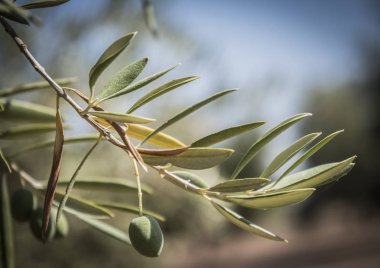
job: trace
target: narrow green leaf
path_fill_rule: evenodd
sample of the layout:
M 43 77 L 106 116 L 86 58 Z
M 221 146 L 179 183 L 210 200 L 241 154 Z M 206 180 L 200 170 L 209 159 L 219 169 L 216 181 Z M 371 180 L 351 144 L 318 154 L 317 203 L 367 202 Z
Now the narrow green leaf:
M 0 112 L 0 119 L 5 120 L 12 121 L 18 120 L 22 121 L 45 122 L 55 122 L 55 110 L 49 107 L 27 102 L 17 100 L 13 100 L 2 98 L 0 98 L 0 105 L 4 107 L 4 111 Z
M 47 89 L 51 86 L 50 85 L 47 81 L 37 81 L 39 82 L 35 82 L 24 84 L 19 86 L 1 89 L 0 92 L 0 97 L 5 97 L 22 93 L 43 89 Z M 61 86 L 65 86 L 69 85 L 73 83 L 78 79 L 74 78 L 59 78 L 54 80 Z
M 115 113 L 100 111 L 92 111 L 88 112 L 88 113 L 94 116 L 107 120 L 124 123 L 144 124 L 153 122 L 156 120 L 154 119 L 148 118 L 134 115 L 130 114 L 125 114 Z
M 128 180 L 124 178 L 107 177 L 95 176 L 78 176 L 75 183 L 76 190 L 102 191 L 110 192 L 115 193 L 125 193 L 125 191 L 137 191 L 137 184 L 133 181 Z M 141 186 L 143 192 L 147 194 L 153 194 L 153 189 L 149 186 L 143 183 Z M 69 179 L 65 178 L 58 181 L 57 187 L 65 187 L 69 184 Z
M 91 91 L 91 97 L 93 94 L 93 87 L 95 84 L 98 78 L 102 73 L 113 61 L 130 43 L 137 33 L 138 32 L 134 32 L 126 35 L 118 39 L 105 50 L 96 63 L 91 69 L 89 73 L 89 84 Z
M 155 136 L 150 138 L 147 142 L 154 145 L 160 146 L 166 148 L 173 148 L 186 147 L 186 144 L 169 135 L 162 132 L 158 132 L 160 133 L 155 134 Z M 153 129 L 145 126 L 134 124 L 128 124 L 128 128 L 126 132 L 130 137 L 135 138 L 142 141 L 143 140 L 150 134 L 155 130 Z
M 222 206 L 213 201 L 211 201 L 211 203 L 218 211 L 220 213 L 233 224 L 244 230 L 260 236 L 269 239 L 277 241 L 286 242 L 288 241 L 259 226 L 235 212 L 228 208 Z
M 59 97 L 57 94 L 56 101 L 56 133 L 54 146 L 53 157 L 51 166 L 51 170 L 45 194 L 44 203 L 43 217 L 42 222 L 42 237 L 46 239 L 47 235 L 48 227 L 52 204 L 54 199 L 56 188 L 57 183 L 61 168 L 62 157 L 63 151 L 64 137 L 64 133 L 62 120 L 59 107 Z
M 125 88 L 121 90 L 117 93 L 112 96 L 112 98 L 115 97 L 122 95 L 127 94 L 139 89 L 152 82 L 156 80 L 175 68 L 175 67 L 179 66 L 177 65 L 174 66 L 157 73 L 142 79 L 136 82 L 131 84 Z M 131 112 L 126 112 L 129 113 Z
M 29 152 L 36 150 L 50 147 L 54 145 L 54 140 L 46 140 L 48 141 L 43 141 L 39 143 L 36 143 L 26 147 L 22 148 L 14 153 L 10 154 L 9 158 L 10 157 L 13 157 L 12 158 L 24 153 Z M 96 141 L 97 140 L 99 135 L 97 134 L 89 134 L 87 135 L 83 135 L 68 137 L 63 140 L 66 145 L 71 144 L 86 142 Z
M 281 180 L 276 181 L 264 187 L 262 190 L 268 189 L 273 190 L 281 190 L 285 189 L 287 190 L 301 188 L 317 187 L 321 185 L 335 181 L 345 175 L 351 170 L 354 165 L 353 161 L 356 157 L 355 156 L 340 162 L 332 163 L 321 165 L 281 178 Z
M 193 173 L 186 171 L 182 171 L 182 170 L 180 171 L 172 171 L 171 174 L 173 174 L 190 183 L 196 186 L 197 187 L 204 188 L 208 188 L 208 186 L 206 182 L 200 177 Z
M 270 182 L 271 181 L 265 178 L 246 178 L 242 179 L 228 180 L 218 184 L 208 189 L 209 191 L 225 193 L 230 193 L 243 192 L 256 189 L 260 186 L 266 183 Z
M 138 77 L 145 67 L 148 61 L 148 58 L 144 58 L 131 64 L 127 66 L 111 78 L 103 88 L 97 98 L 97 102 L 99 103 L 111 98 L 118 96 L 118 93 L 124 89 L 128 86 Z
M 6 18 L 14 21 L 20 23 L 24 24 L 29 25 L 28 21 L 31 17 L 31 15 L 25 10 L 14 4 L 12 1 L 8 0 L 2 0 L 0 4 L 0 15 Z
M 268 178 L 273 174 L 285 164 L 295 155 L 309 144 L 318 137 L 322 133 L 311 133 L 301 138 L 292 144 L 276 156 L 272 161 L 264 170 L 261 174 L 260 177 Z
M 131 113 L 136 110 L 140 107 L 153 100 L 164 94 L 165 94 L 179 87 L 195 80 L 199 78 L 200 77 L 193 76 L 189 76 L 191 77 L 186 77 L 173 80 L 164 84 L 153 90 L 149 92 L 134 103 L 131 108 L 127 111 L 127 113 Z
M 147 142 L 153 145 L 156 145 L 160 147 L 167 148 L 174 148 L 187 147 L 187 145 L 175 138 L 169 135 L 162 132 L 158 132 L 154 137 L 150 138 Z M 143 140 L 151 133 L 155 130 L 154 129 L 144 126 L 137 124 L 128 124 L 128 129 L 127 127 L 126 133 L 128 136 L 142 141 Z M 106 127 L 111 127 L 111 125 L 105 120 L 100 118 L 94 117 L 92 118 L 102 125 Z
M 232 149 L 218 148 L 191 148 L 184 152 L 180 154 L 172 156 L 162 157 L 141 154 L 145 163 L 155 166 L 163 166 L 169 164 L 169 163 L 175 166 L 190 169 L 205 169 L 213 167 L 219 164 L 227 159 L 234 152 Z
M 238 164 L 235 169 L 232 175 L 232 178 L 235 179 L 239 174 L 248 164 L 259 151 L 268 143 L 283 132 L 296 123 L 306 117 L 312 115 L 308 113 L 302 113 L 304 114 L 299 114 L 292 117 L 282 122 L 264 134 L 259 140 L 254 143 Z
M 158 28 L 155 15 L 154 8 L 152 4 L 151 0 L 142 0 L 143 6 L 143 13 L 145 22 L 147 26 L 150 31 L 154 36 L 158 36 Z
M 0 131 L 0 140 L 3 139 L 19 139 L 32 138 L 33 136 L 55 131 L 56 127 L 56 125 L 52 123 L 41 123 L 39 124 L 30 124 L 13 127 L 7 129 L 2 131 Z
M 96 203 L 99 205 L 106 208 L 113 209 L 123 212 L 127 212 L 139 215 L 139 210 L 138 206 L 131 205 L 118 203 L 106 203 L 100 202 L 102 203 Z M 156 219 L 164 222 L 166 220 L 165 217 L 159 214 L 152 211 L 146 210 L 144 208 L 143 213 L 145 215 L 149 215 L 155 217 Z
M 57 6 L 65 3 L 71 0 L 37 0 L 23 5 L 21 6 L 25 9 L 34 9 L 52 7 Z
M 80 220 L 86 223 L 97 230 L 125 244 L 130 245 L 131 245 L 130 239 L 128 234 L 115 227 L 108 224 L 102 221 L 85 217 L 77 215 L 76 215 Z
M 339 134 L 343 132 L 345 130 L 339 130 L 341 131 L 337 131 L 327 136 L 316 144 L 302 155 L 301 156 L 297 161 L 293 164 L 282 174 L 278 180 L 278 181 L 282 178 L 284 177 L 309 158 L 317 152 L 322 148 L 334 138 Z
M 3 173 L 1 176 L 1 216 L 0 214 L 1 220 L 1 238 L 2 246 L 1 244 L 2 252 L 1 256 L 2 258 L 3 267 L 7 268 L 11 268 L 15 267 L 15 255 L 14 251 L 13 230 L 12 219 L 10 207 L 9 191 L 8 190 L 7 178 Z
M 98 205 L 94 202 L 89 200 L 72 195 L 70 195 L 67 201 L 67 203 L 64 209 L 67 213 L 74 215 L 84 216 L 88 218 L 105 219 L 114 217 L 114 214 L 109 210 Z M 55 196 L 54 205 L 58 206 L 59 204 L 58 200 L 60 200 L 64 197 L 65 193 L 57 190 Z
M 191 145 L 191 147 L 206 147 L 223 141 L 233 137 L 239 135 L 256 128 L 266 123 L 264 122 L 259 121 L 261 122 L 255 122 L 247 124 L 237 126 L 222 130 L 218 132 L 214 133 L 194 142 Z
M 253 193 L 249 195 L 234 195 L 226 196 L 227 200 L 241 206 L 252 208 L 262 209 L 266 209 L 280 207 L 298 203 L 303 201 L 311 195 L 315 190 L 314 188 L 303 188 L 301 189 L 290 190 L 284 191 L 268 192 L 263 194 L 259 194 Z
M 146 142 L 146 141 L 157 133 L 165 129 L 181 119 L 194 112 L 202 107 L 219 98 L 225 95 L 233 92 L 237 90 L 235 89 L 228 89 L 211 96 L 204 100 L 186 109 L 175 116 L 160 126 L 153 132 L 146 137 L 141 143 L 142 144 Z
M 4 166 L 6 170 L 8 170 L 9 173 L 12 173 L 12 170 L 8 162 L 1 149 L 0 147 L 0 170 L 1 170 L 3 166 Z

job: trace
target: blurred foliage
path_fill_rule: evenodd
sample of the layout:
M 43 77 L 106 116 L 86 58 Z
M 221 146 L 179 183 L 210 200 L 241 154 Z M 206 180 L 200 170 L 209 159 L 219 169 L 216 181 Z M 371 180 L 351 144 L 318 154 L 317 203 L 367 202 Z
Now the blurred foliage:
M 309 121 L 304 125 L 304 129 L 317 129 L 320 125 L 327 131 L 331 131 L 337 128 L 344 128 L 346 132 L 329 147 L 325 148 L 310 161 L 313 165 L 348 155 L 353 151 L 357 152 L 359 159 L 358 164 L 355 168 L 338 187 L 331 187 L 327 186 L 307 201 L 302 213 L 305 218 L 314 216 L 332 202 L 343 202 L 367 215 L 376 215 L 379 209 L 380 199 L 380 184 L 377 167 L 379 163 L 378 152 L 380 145 L 380 90 L 380 41 L 373 40 L 361 46 L 362 67 L 361 79 L 337 86 L 313 90 L 309 96 L 308 101 L 304 104 L 310 112 L 318 115 L 317 120 Z

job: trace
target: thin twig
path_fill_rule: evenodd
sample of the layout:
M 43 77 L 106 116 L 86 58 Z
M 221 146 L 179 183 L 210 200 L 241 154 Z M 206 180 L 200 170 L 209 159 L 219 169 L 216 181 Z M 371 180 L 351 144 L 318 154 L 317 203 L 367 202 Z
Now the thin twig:
M 74 186 L 76 177 L 84 164 L 93 151 L 97 146 L 101 140 L 102 136 L 100 134 L 98 139 L 85 155 L 79 164 L 77 168 L 71 178 L 66 188 L 65 193 L 65 194 L 60 202 L 57 213 L 56 218 L 56 219 L 57 224 L 61 216 L 63 210 L 71 192 Z

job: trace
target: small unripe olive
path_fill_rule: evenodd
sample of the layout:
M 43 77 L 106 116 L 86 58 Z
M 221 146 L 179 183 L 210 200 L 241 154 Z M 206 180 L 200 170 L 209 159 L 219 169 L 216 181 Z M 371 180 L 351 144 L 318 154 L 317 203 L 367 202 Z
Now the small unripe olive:
M 64 213 L 62 213 L 57 223 L 56 224 L 56 231 L 54 239 L 55 238 L 63 238 L 67 237 L 69 230 L 69 224 L 67 218 Z M 51 212 L 53 216 L 54 222 L 56 221 L 56 217 L 58 210 L 54 207 L 52 207 L 52 212 Z
M 12 194 L 11 199 L 11 209 L 12 217 L 16 220 L 20 222 L 24 222 L 29 220 L 33 211 L 37 208 L 37 199 L 35 195 L 30 191 L 22 188 L 17 190 Z
M 173 171 L 172 173 L 181 178 L 201 188 L 208 188 L 208 186 L 205 181 L 198 176 L 194 174 L 187 171 Z
M 158 257 L 161 253 L 164 243 L 164 239 L 162 231 L 159 224 L 155 218 L 151 216 L 141 216 L 132 220 L 129 227 L 129 234 L 132 245 L 139 253 L 145 256 L 150 257 Z
M 38 210 L 33 211 L 33 212 L 30 219 L 30 227 L 32 232 L 37 239 L 41 241 L 45 241 L 44 240 L 42 236 L 43 213 L 43 208 L 40 207 L 36 209 Z M 49 222 L 47 230 L 46 239 L 46 241 L 49 241 L 53 239 L 55 235 L 56 231 L 55 220 L 53 213 L 51 213 L 49 218 Z

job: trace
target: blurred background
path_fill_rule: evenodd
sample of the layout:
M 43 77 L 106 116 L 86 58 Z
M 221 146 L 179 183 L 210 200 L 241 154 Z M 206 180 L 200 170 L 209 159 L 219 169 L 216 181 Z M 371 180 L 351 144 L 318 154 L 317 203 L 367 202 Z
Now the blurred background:
M 146 76 L 179 63 L 183 64 L 154 84 L 143 89 L 144 93 L 158 85 L 169 80 L 190 75 L 197 75 L 202 78 L 141 109 L 139 115 L 157 118 L 160 123 L 184 108 L 222 89 L 239 88 L 237 92 L 206 107 L 166 131 L 187 143 L 229 126 L 262 120 L 268 122 L 263 127 L 220 145 L 236 149 L 235 156 L 218 169 L 199 172 L 211 184 L 230 175 L 237 161 L 260 134 L 289 116 L 302 112 L 310 112 L 314 115 L 277 138 L 240 175 L 256 177 L 275 155 L 299 137 L 311 132 L 321 131 L 326 135 L 341 128 L 346 131 L 302 167 L 343 160 L 353 155 L 358 155 L 357 164 L 350 174 L 338 182 L 321 188 L 303 204 L 267 211 L 238 210 L 243 214 L 264 227 L 288 239 L 290 244 L 272 242 L 242 231 L 226 221 L 206 203 L 151 174 L 142 179 L 156 189 L 155 195 L 144 198 L 147 207 L 166 215 L 167 221 L 163 224 L 166 242 L 162 256 L 157 259 L 149 259 L 139 256 L 134 250 L 95 231 L 74 218 L 70 218 L 71 231 L 68 238 L 43 245 L 36 241 L 24 225 L 15 225 L 17 267 L 279 267 L 380 267 L 380 239 L 379 226 L 380 181 L 376 167 L 379 163 L 378 153 L 380 137 L 379 103 L 380 67 L 380 4 L 377 0 L 287 1 L 274 0 L 260 1 L 189 0 L 177 1 L 162 0 L 153 2 L 159 27 L 158 37 L 153 37 L 144 23 L 141 1 L 129 1 L 73 0 L 66 4 L 55 8 L 34 11 L 45 21 L 42 27 L 15 25 L 16 29 L 28 44 L 31 51 L 53 77 L 78 77 L 77 87 L 88 93 L 87 79 L 88 71 L 106 47 L 119 37 L 133 31 L 140 32 L 133 44 L 107 71 L 98 84 L 98 89 L 115 72 L 132 61 L 148 56 L 150 61 L 142 76 Z M 41 80 L 7 35 L 0 30 L 0 88 Z M 109 175 L 133 179 L 125 155 L 105 143 L 97 150 L 83 170 L 86 175 Z M 45 150 L 23 156 L 19 160 L 21 165 L 37 178 L 44 179 L 49 175 L 51 151 Z M 69 177 L 89 145 L 65 147 L 63 176 Z M 63 107 L 66 117 L 73 128 L 67 135 L 94 132 L 67 107 Z M 138 92 L 104 104 L 112 111 L 124 112 L 143 92 Z M 26 94 L 17 98 L 54 105 L 54 93 L 46 91 Z M 130 217 L 118 214 L 117 226 L 127 231 Z

